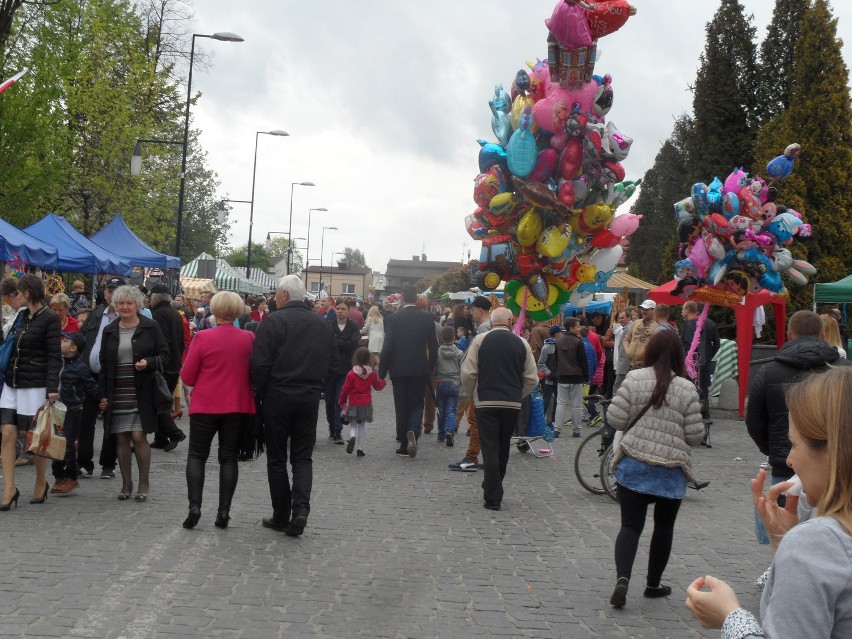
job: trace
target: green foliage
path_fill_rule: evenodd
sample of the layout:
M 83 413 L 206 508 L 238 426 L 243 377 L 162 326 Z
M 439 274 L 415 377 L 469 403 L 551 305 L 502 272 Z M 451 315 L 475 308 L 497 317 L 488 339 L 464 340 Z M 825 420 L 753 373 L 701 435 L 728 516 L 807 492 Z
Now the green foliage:
M 801 0 L 776 0 L 773 16 L 765 37 L 760 46 L 760 57 L 756 96 L 758 100 L 757 122 L 762 125 L 768 122 L 773 117 L 790 106 L 792 94 L 792 72 L 795 49 L 794 44 L 798 41 L 801 20 L 807 4 Z
M 717 175 L 723 180 L 737 166 L 751 166 L 753 157 L 754 129 L 758 110 L 754 83 L 757 76 L 753 18 L 744 16 L 744 7 L 737 0 L 721 0 L 719 8 L 706 27 L 706 46 L 700 58 L 700 66 L 693 89 L 693 130 L 687 141 L 689 170 L 693 177 L 693 182 L 700 181 L 708 183 Z
M 286 258 L 289 244 L 287 239 L 283 234 L 265 241 L 265 250 L 269 257 L 270 267 L 281 258 Z M 292 273 L 300 273 L 304 267 L 303 256 L 296 241 L 293 241 L 293 250 L 291 255 Z
M 340 261 L 346 263 L 350 269 L 358 267 L 364 268 L 368 268 L 364 254 L 360 249 L 348 247 L 344 247 L 343 255 Z
M 1 51 L 3 69 L 33 69 L 0 100 L 0 171 L 0 202 L 7 220 L 22 227 L 39 219 L 48 211 L 63 215 L 86 236 L 96 232 L 119 212 L 143 241 L 164 252 L 174 252 L 180 165 L 180 145 L 143 144 L 144 168 L 140 178 L 130 176 L 129 161 L 136 139 L 182 140 L 184 100 L 173 70 L 176 60 L 174 34 L 180 34 L 189 17 L 177 10 L 185 7 L 183 0 L 160 0 L 155 3 L 136 3 L 129 0 L 80 0 L 76 1 L 25 4 L 16 12 L 7 49 Z M 215 223 L 216 176 L 204 167 L 205 157 L 193 136 L 190 145 L 184 216 L 183 259 L 195 257 L 201 250 L 216 254 L 224 246 L 227 229 Z
M 756 152 L 759 166 L 782 152 L 785 146 L 793 142 L 801 144 L 802 152 L 790 177 L 775 184 L 779 191 L 778 201 L 802 213 L 815 230 L 811 239 L 798 240 L 791 248 L 798 257 L 809 260 L 818 270 L 815 281 L 824 282 L 836 281 L 852 272 L 852 227 L 849 223 L 850 210 L 846 193 L 848 185 L 852 183 L 852 109 L 848 84 L 849 76 L 841 54 L 841 42 L 837 36 L 837 19 L 833 18 L 826 0 L 813 0 L 802 16 L 790 81 L 792 88 L 789 107 L 774 117 L 760 132 Z M 813 287 L 796 288 L 790 285 L 791 310 L 810 307 Z
M 660 254 L 675 238 L 677 224 L 672 204 L 689 194 L 691 184 L 695 181 L 686 169 L 686 141 L 692 121 L 683 116 L 676 121 L 673 133 L 658 152 L 653 166 L 645 175 L 636 201 L 631 208 L 632 213 L 644 215 L 637 231 L 630 238 L 629 257 L 637 276 L 651 282 L 664 282 L 671 278 L 672 266 L 675 260 L 670 259 L 672 252 Z
M 252 268 L 260 268 L 264 270 L 269 270 L 269 254 L 264 244 L 252 242 L 252 251 L 251 262 Z M 232 266 L 245 268 L 247 263 L 247 244 L 243 244 L 233 250 L 225 256 L 225 260 Z
M 467 291 L 470 287 L 470 281 L 471 267 L 476 268 L 478 262 L 474 261 L 464 265 L 451 269 L 442 274 L 437 276 L 431 283 L 431 298 L 438 299 L 445 293 L 454 293 L 460 291 Z

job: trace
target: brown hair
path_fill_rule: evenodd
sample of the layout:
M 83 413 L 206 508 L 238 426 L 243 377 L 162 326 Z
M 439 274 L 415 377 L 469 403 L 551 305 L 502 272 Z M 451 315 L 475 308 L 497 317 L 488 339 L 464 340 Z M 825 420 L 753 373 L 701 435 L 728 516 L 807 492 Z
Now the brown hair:
M 823 325 L 822 320 L 819 315 L 811 311 L 801 310 L 794 313 L 790 318 L 788 325 L 788 332 L 795 337 L 809 336 L 814 337 L 821 337 L 823 330 Z
M 16 286 L 17 290 L 24 295 L 24 296 L 31 304 L 44 302 L 45 290 L 43 280 L 37 275 L 30 273 L 25 273 L 17 281 Z
M 684 303 L 683 308 L 683 312 L 688 312 L 692 314 L 697 314 L 698 310 L 697 302 L 689 300 Z
M 644 363 L 646 367 L 653 367 L 656 379 L 656 384 L 651 396 L 650 401 L 653 407 L 659 408 L 663 405 L 672 378 L 672 374 L 686 378 L 683 347 L 679 336 L 675 331 L 663 330 L 653 334 L 644 351 Z
M 824 340 L 832 346 L 844 348 L 841 339 L 838 322 L 832 317 L 826 317 L 822 319 Z
M 852 535 L 852 366 L 830 367 L 827 372 L 808 376 L 805 380 L 789 387 L 786 397 L 790 421 L 808 446 L 816 450 L 827 448 L 829 457 L 829 478 L 826 490 L 817 506 L 819 515 L 834 516 Z
M 443 344 L 452 344 L 455 338 L 455 329 L 450 326 L 444 326 L 441 330 L 440 338 Z

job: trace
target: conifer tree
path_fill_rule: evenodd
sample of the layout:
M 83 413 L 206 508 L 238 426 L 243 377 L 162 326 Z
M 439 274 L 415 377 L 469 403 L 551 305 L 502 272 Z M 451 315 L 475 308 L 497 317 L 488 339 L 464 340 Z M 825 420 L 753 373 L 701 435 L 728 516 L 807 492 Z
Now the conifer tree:
M 757 77 L 757 97 L 758 103 L 757 122 L 761 125 L 767 122 L 774 116 L 790 106 L 792 89 L 792 73 L 795 48 L 799 36 L 801 20 L 807 5 L 801 0 L 776 0 L 773 16 L 765 37 L 760 46 L 759 73 Z
M 792 249 L 817 267 L 816 282 L 836 281 L 852 272 L 852 228 L 847 190 L 852 182 L 852 108 L 850 104 L 849 75 L 841 54 L 841 42 L 837 36 L 837 23 L 826 0 L 812 0 L 802 17 L 800 35 L 796 44 L 791 81 L 792 89 L 789 107 L 770 121 L 760 132 L 757 148 L 758 166 L 764 166 L 767 161 L 781 153 L 786 145 L 795 142 L 801 144 L 802 152 L 790 177 L 775 184 L 779 189 L 778 200 L 801 212 L 814 229 L 813 238 L 795 242 Z M 812 287 L 796 288 L 791 286 L 792 306 L 797 309 L 810 304 Z
M 688 140 L 689 168 L 695 180 L 709 183 L 715 175 L 723 178 L 735 167 L 750 166 L 753 158 L 754 126 L 757 113 L 755 82 L 757 77 L 755 35 L 752 16 L 745 16 L 743 5 L 737 0 L 722 0 L 713 18 L 706 26 L 706 46 L 700 58 L 700 67 L 693 88 L 693 130 Z

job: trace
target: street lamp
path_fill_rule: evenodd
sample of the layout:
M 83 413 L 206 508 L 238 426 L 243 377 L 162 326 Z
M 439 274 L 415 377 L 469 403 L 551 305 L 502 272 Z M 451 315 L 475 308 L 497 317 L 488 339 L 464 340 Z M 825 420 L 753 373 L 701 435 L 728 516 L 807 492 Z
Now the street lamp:
M 311 213 L 314 211 L 319 211 L 326 212 L 329 210 L 324 207 L 319 207 L 317 208 L 310 208 L 308 214 L 308 219 L 307 242 L 306 253 L 305 260 L 306 268 L 305 283 L 307 287 L 307 267 L 309 263 L 310 228 L 311 218 Z
M 213 34 L 192 34 L 188 79 L 187 96 L 185 107 L 185 125 L 183 142 L 179 197 L 175 247 L 175 255 L 180 258 L 181 252 L 181 240 L 183 221 L 183 214 L 185 190 L 186 170 L 189 135 L 189 121 L 191 97 L 192 73 L 194 58 L 195 38 L 208 38 L 225 42 L 242 42 L 243 38 L 236 34 L 229 32 L 218 32 Z
M 320 268 L 320 273 L 319 290 L 322 291 L 323 266 L 324 237 L 325 230 L 340 230 L 334 226 L 330 226 L 328 227 L 323 227 L 321 239 L 321 245 Z
M 256 132 L 256 138 L 254 156 L 251 201 L 247 252 L 247 260 L 246 277 L 250 278 L 251 254 L 251 244 L 253 225 L 253 213 L 255 186 L 258 140 L 260 134 L 285 137 L 290 135 L 286 131 L 280 130 L 274 130 L 270 131 L 260 131 Z
M 302 182 L 297 182 L 291 183 L 290 209 L 289 212 L 288 237 L 287 270 L 287 274 L 291 274 L 291 258 L 292 254 L 291 243 L 292 224 L 293 210 L 293 194 L 295 185 L 306 186 L 312 187 L 316 185 L 313 182 L 306 181 Z
M 182 145 L 183 143 L 179 141 L 162 140 L 154 139 L 137 139 L 134 148 L 133 154 L 131 158 L 131 176 L 138 176 L 141 174 L 142 166 L 142 158 L 141 143 L 147 143 L 167 144 L 176 145 Z

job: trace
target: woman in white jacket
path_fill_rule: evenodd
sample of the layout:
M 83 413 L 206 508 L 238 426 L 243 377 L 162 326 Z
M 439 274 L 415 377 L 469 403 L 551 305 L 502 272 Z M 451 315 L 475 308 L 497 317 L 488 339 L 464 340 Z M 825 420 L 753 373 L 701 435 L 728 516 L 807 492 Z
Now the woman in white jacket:
M 381 352 L 384 340 L 384 326 L 382 316 L 377 306 L 373 305 L 369 310 L 367 316 L 364 326 L 362 330 L 362 334 L 368 336 L 368 349 L 372 356 L 373 360 L 373 367 L 378 366 Z
M 676 517 L 688 483 L 695 481 L 690 464 L 690 447 L 698 445 L 704 433 L 698 395 L 694 385 L 686 377 L 683 348 L 679 337 L 675 331 L 662 331 L 653 335 L 645 348 L 644 359 L 645 367 L 628 373 L 608 411 L 608 422 L 617 430 L 626 431 L 619 443 L 613 461 L 617 483 L 617 492 L 621 509 L 621 527 L 615 543 L 617 582 L 609 603 L 619 608 L 624 606 L 639 539 L 643 530 L 649 504 L 654 503 L 654 527 L 651 543 L 644 596 L 650 598 L 665 597 L 672 593 L 670 586 L 659 584 L 670 554 Z

